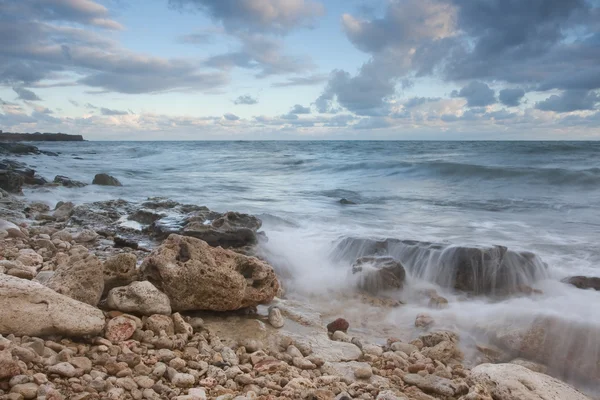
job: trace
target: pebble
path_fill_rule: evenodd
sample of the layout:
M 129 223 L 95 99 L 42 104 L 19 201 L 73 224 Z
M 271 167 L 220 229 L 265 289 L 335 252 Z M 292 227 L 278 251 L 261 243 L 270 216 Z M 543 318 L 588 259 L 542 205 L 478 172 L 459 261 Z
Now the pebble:
M 75 376 L 77 374 L 77 370 L 74 366 L 67 362 L 62 362 L 55 365 L 48 367 L 48 372 L 52 374 L 56 374 L 61 376 L 70 378 Z
M 183 388 L 190 387 L 194 385 L 195 381 L 195 379 L 193 375 L 185 373 L 176 373 L 171 380 L 171 381 L 175 386 Z
M 137 327 L 135 321 L 129 318 L 123 316 L 119 316 L 114 318 L 109 321 L 106 327 L 105 337 L 113 343 L 118 343 L 127 340 L 132 337 Z
M 366 380 L 371 378 L 373 374 L 372 368 L 369 366 L 362 366 L 355 369 L 354 374 L 357 379 L 361 379 Z
M 24 383 L 22 384 L 18 384 L 12 387 L 11 393 L 17 393 L 21 395 L 25 399 L 36 399 L 38 390 L 38 385 L 34 383 Z
M 285 322 L 280 310 L 278 309 L 280 308 L 272 307 L 269 310 L 268 319 L 269 323 L 275 328 L 281 328 L 283 327 Z

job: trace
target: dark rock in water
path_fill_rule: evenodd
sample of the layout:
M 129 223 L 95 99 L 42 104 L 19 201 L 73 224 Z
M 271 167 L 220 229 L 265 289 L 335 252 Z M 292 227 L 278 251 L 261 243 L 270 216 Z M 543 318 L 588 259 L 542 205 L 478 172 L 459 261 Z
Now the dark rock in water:
M 114 234 L 120 229 L 124 231 L 132 230 L 125 228 L 120 228 L 118 222 L 123 216 L 130 214 L 134 210 L 134 206 L 130 203 L 121 199 L 115 200 L 103 201 L 80 205 L 74 208 L 71 218 L 71 222 L 78 225 L 91 227 L 95 230 L 100 230 Z
M 24 155 L 37 154 L 41 154 L 40 150 L 36 146 L 20 143 L 0 143 L 0 152 L 7 154 Z
M 593 289 L 600 292 L 600 277 L 573 276 L 575 277 L 571 277 L 563 279 L 563 282 L 568 283 L 580 289 Z
M 171 209 L 181 204 L 171 199 L 160 197 L 152 197 L 148 198 L 146 202 L 142 203 L 143 207 L 151 209 Z
M 335 333 L 333 332 L 339 331 L 346 332 L 349 328 L 349 324 L 346 320 L 342 318 L 339 318 L 334 321 L 328 324 L 327 326 L 328 332 Z
M 54 183 L 56 183 L 65 187 L 71 188 L 76 187 L 82 187 L 87 186 L 87 184 L 79 181 L 73 180 L 72 179 L 65 176 L 57 175 L 54 179 Z
M 10 170 L 0 170 L 0 188 L 7 191 L 7 192 L 20 194 L 23 185 L 25 180 L 23 176 L 20 174 Z
M 149 225 L 160 219 L 165 217 L 167 214 L 161 214 L 150 211 L 141 209 L 136 211 L 132 214 L 128 216 L 129 220 L 135 221 L 145 225 Z
M 85 160 L 81 157 L 73 157 L 73 159 L 80 160 Z
M 407 240 L 389 239 L 379 240 L 352 238 L 346 238 L 338 242 L 332 255 L 334 259 L 352 262 L 356 259 L 365 256 L 390 256 L 397 260 L 416 277 L 447 287 L 475 294 L 494 294 L 503 295 L 523 292 L 521 288 L 527 287 L 536 281 L 548 277 L 547 265 L 533 253 L 512 251 L 502 246 L 480 247 L 452 246 L 440 244 Z
M 363 290 L 371 294 L 377 294 L 382 291 L 391 290 L 396 290 L 402 288 L 405 280 L 406 274 L 405 270 L 401 263 L 391 257 L 360 257 L 352 267 L 353 274 L 359 276 L 358 287 Z
M 122 186 L 122 185 L 119 180 L 107 174 L 103 173 L 95 175 L 94 179 L 92 183 L 96 185 L 113 186 Z
M 354 202 L 345 198 L 343 198 L 339 200 L 339 203 L 343 205 L 354 205 L 358 204 Z
M 241 247 L 257 243 L 257 238 L 256 231 L 261 227 L 262 223 L 258 218 L 247 214 L 242 214 L 234 212 L 227 212 L 216 219 L 212 221 L 207 219 L 203 221 L 193 219 L 184 228 L 182 234 L 186 236 L 191 236 L 203 240 L 213 247 L 220 246 L 224 248 Z
M 117 236 L 113 238 L 114 242 L 114 247 L 118 248 L 122 248 L 127 247 L 134 249 L 138 249 L 139 245 L 136 241 L 121 237 Z
M 23 176 L 24 184 L 35 185 L 43 185 L 49 182 L 45 179 L 37 175 L 36 174 L 35 170 L 31 169 L 24 163 L 19 162 L 12 160 L 5 159 L 0 162 L 0 170 L 8 170 L 20 175 Z

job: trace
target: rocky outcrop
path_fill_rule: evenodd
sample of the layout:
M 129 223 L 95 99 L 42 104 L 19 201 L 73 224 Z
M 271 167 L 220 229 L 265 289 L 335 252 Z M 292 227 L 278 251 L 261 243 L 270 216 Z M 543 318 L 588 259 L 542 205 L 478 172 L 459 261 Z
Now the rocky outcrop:
M 6 171 L 10 171 L 23 177 L 23 183 L 30 185 L 43 185 L 49 182 L 45 179 L 36 174 L 36 171 L 29 167 L 24 163 L 12 160 L 5 159 L 0 162 L 0 170 Z
M 54 179 L 54 183 L 62 186 L 70 188 L 87 186 L 87 184 L 79 181 L 77 181 L 65 176 L 57 175 Z
M 477 386 L 487 395 L 489 399 L 501 400 L 590 400 L 588 397 L 567 384 L 549 376 L 540 373 L 534 372 L 524 367 L 513 364 L 482 364 L 472 369 L 469 379 L 472 384 L 472 389 Z M 471 397 L 476 399 L 485 397 Z
M 147 315 L 160 314 L 171 315 L 170 301 L 167 295 L 161 292 L 148 281 L 142 281 L 140 282 L 134 282 L 125 287 L 118 287 L 109 291 L 107 298 L 107 306 L 111 309 L 139 315 Z
M 203 241 L 195 238 L 171 234 L 141 265 L 141 271 L 143 278 L 148 280 L 169 297 L 173 311 L 198 310 L 209 310 L 220 311 L 235 310 L 270 302 L 279 292 L 279 283 L 271 266 L 255 258 L 245 256 L 220 248 L 213 248 Z
M 19 194 L 23 192 L 21 190 L 25 180 L 23 176 L 11 170 L 0 170 L 0 189 L 6 190 L 7 192 Z
M 224 248 L 235 248 L 257 243 L 256 231 L 262 226 L 261 220 L 251 215 L 232 212 L 228 212 L 211 221 L 201 217 L 200 219 L 192 218 L 184 228 L 182 234 L 200 239 L 212 246 L 220 246 Z
M 117 179 L 105 173 L 101 173 L 96 175 L 95 176 L 92 183 L 96 185 L 111 186 L 122 186 L 121 182 Z
M 99 303 L 104 287 L 104 281 L 102 264 L 95 256 L 86 252 L 83 252 L 70 257 L 68 263 L 58 268 L 53 276 L 48 279 L 45 285 L 56 292 L 90 305 L 95 306 Z
M 82 141 L 84 140 L 82 135 L 78 135 L 59 133 L 42 133 L 38 132 L 32 133 L 13 133 L 5 132 L 0 134 L 0 141 L 41 141 L 45 142 L 68 141 Z M 33 147 L 32 154 L 40 154 L 34 151 L 40 151 L 34 146 L 17 143 L 17 145 L 26 146 L 30 149 Z M 8 145 L 16 145 L 11 143 L 2 143 L 0 149 Z
M 357 281 L 358 288 L 374 295 L 378 294 L 383 291 L 393 290 L 397 290 L 403 287 L 406 275 L 404 267 L 392 257 L 362 257 L 357 259 L 352 268 L 352 272 Z
M 104 288 L 104 294 L 106 294 L 113 288 L 126 286 L 135 281 L 138 280 L 139 272 L 137 269 L 137 258 L 134 254 L 128 253 L 121 253 L 107 259 L 103 264 Z
M 563 282 L 568 283 L 580 289 L 592 289 L 600 291 L 600 277 L 573 276 L 575 277 L 564 278 Z
M 35 336 L 62 335 L 69 337 L 95 335 L 101 332 L 104 327 L 104 315 L 100 310 L 56 292 L 38 283 L 4 275 L 0 275 L 0 334 L 9 334 Z

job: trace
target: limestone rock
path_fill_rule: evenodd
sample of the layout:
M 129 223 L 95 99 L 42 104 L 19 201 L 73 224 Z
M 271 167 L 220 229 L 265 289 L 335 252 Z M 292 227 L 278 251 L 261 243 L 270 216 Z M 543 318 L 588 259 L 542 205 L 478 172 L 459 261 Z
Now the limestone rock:
M 8 379 L 20 374 L 20 369 L 19 365 L 17 361 L 13 360 L 12 355 L 10 350 L 4 350 L 0 352 L 0 380 Z M 2 313 L 0 310 L 0 316 Z
M 59 335 L 74 337 L 99 334 L 104 327 L 104 316 L 102 311 L 83 303 L 58 293 L 38 283 L 4 275 L 0 275 L 0 334 L 7 334 L 38 336 Z
M 54 275 L 46 281 L 46 286 L 55 291 L 77 300 L 91 305 L 96 306 L 100 300 L 104 287 L 104 281 L 102 265 L 98 259 L 92 254 L 82 252 L 72 256 L 67 264 L 60 267 L 56 270 Z
M 122 185 L 119 180 L 109 175 L 104 173 L 99 173 L 101 174 L 96 174 L 92 183 L 96 185 L 113 186 L 122 186 Z
M 457 390 L 456 384 L 452 381 L 448 379 L 434 375 L 427 375 L 423 376 L 416 374 L 407 374 L 402 378 L 406 384 L 413 385 L 418 387 L 425 392 L 449 397 L 454 396 Z
M 276 328 L 280 328 L 283 327 L 285 322 L 280 310 L 276 307 L 270 307 L 269 310 L 268 318 L 269 322 L 272 326 Z
M 74 239 L 77 243 L 86 243 L 93 242 L 97 239 L 98 235 L 96 232 L 90 229 L 84 229 L 75 236 Z
M 135 322 L 131 319 L 124 316 L 119 316 L 112 319 L 107 323 L 105 335 L 106 339 L 110 340 L 111 342 L 116 343 L 127 340 L 127 339 L 131 338 L 137 327 Z
M 57 206 L 54 211 L 52 215 L 55 220 L 60 222 L 65 221 L 67 221 L 73 213 L 75 205 L 71 202 L 66 202 L 64 203 L 59 203 L 60 205 L 57 204 Z
M 70 188 L 87 186 L 87 184 L 79 181 L 77 181 L 65 176 L 57 175 L 54 179 L 54 183 L 63 186 Z
M 116 287 L 126 286 L 138 279 L 139 273 L 136 266 L 137 264 L 137 257 L 131 253 L 121 253 L 107 259 L 103 264 L 104 284 L 104 293 L 106 294 L 110 290 Z
M 175 333 L 173 320 L 170 316 L 155 314 L 157 315 L 152 315 L 148 317 L 145 323 L 145 329 L 150 330 L 156 334 L 156 335 L 160 334 L 160 331 L 165 331 L 168 335 L 172 335 Z
M 404 284 L 406 273 L 404 268 L 401 263 L 391 257 L 362 257 L 356 260 L 352 267 L 352 271 L 357 280 L 358 288 L 374 295 L 378 294 L 383 291 L 392 290 L 397 290 L 402 288 Z
M 204 241 L 190 237 L 171 235 L 159 248 L 155 249 L 141 266 L 141 274 L 169 297 L 173 311 L 200 310 L 226 311 L 250 307 L 270 302 L 279 291 L 279 283 L 271 266 L 255 258 L 246 256 L 224 249 L 211 247 Z
M 0 218 L 0 238 L 10 237 L 21 238 L 25 238 L 25 236 L 22 232 L 17 225 L 9 221 Z
M 171 311 L 170 302 L 168 296 L 161 292 L 148 281 L 137 281 L 125 287 L 120 287 L 111 289 L 107 298 L 107 306 L 111 309 L 133 314 L 146 315 L 161 314 L 170 315 Z
M 259 219 L 251 215 L 232 212 L 228 212 L 219 216 L 213 220 L 204 212 L 200 212 L 196 218 L 191 218 L 184 228 L 182 234 L 187 236 L 191 236 L 205 241 L 212 246 L 220 246 L 224 248 L 237 247 L 241 247 L 257 243 L 257 236 L 256 231 L 261 227 L 262 223 Z
M 573 277 L 566 278 L 562 281 L 572 285 L 580 289 L 593 289 L 600 292 L 600 277 L 573 276 Z

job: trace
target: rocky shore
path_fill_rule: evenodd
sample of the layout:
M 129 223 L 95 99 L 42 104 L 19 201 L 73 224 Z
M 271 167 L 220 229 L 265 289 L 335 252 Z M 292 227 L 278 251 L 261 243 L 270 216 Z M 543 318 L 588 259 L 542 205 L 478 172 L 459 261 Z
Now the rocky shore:
M 89 204 L 58 203 L 55 207 L 30 202 L 19 194 L 23 185 L 62 185 L 77 188 L 67 176 L 54 183 L 18 180 L 9 187 L 0 172 L 2 187 L 0 191 L 0 399 L 168 399 L 191 400 L 214 399 L 251 399 L 508 400 L 584 400 L 590 398 L 563 382 L 544 374 L 547 366 L 517 357 L 499 362 L 493 348 L 482 349 L 481 364 L 467 366 L 458 333 L 438 330 L 428 314 L 418 316 L 412 327 L 420 332 L 413 340 L 403 340 L 392 334 L 385 341 L 372 343 L 341 315 L 333 319 L 286 298 L 286 280 L 260 251 L 260 243 L 269 239 L 260 231 L 261 221 L 254 216 L 233 212 L 219 213 L 202 206 L 181 204 L 165 198 L 150 198 L 138 205 L 119 199 Z M 385 257 L 378 251 L 366 250 L 354 256 L 352 271 L 357 277 L 356 295 L 386 307 L 403 307 L 399 303 L 381 296 L 382 291 L 402 289 L 406 283 L 404 266 L 392 257 Z M 488 282 L 474 283 L 464 268 L 459 289 L 476 293 L 491 289 Z M 448 301 L 434 292 L 426 293 L 433 308 L 444 307 Z M 541 348 L 517 348 L 515 352 L 533 360 Z M 116 185 L 117 179 L 101 173 L 93 181 Z M 583 365 L 592 379 L 599 377 L 599 365 Z M 546 340 L 538 344 L 530 334 L 524 344 L 551 346 Z M 463 262 L 474 250 L 461 250 L 457 259 Z M 506 254 L 507 248 L 497 248 L 487 254 Z M 26 165 L 4 171 L 26 171 Z M 515 254 L 530 263 L 532 256 Z M 380 250 L 385 245 L 375 243 L 373 249 Z M 19 163 L 11 159 L 2 163 Z

